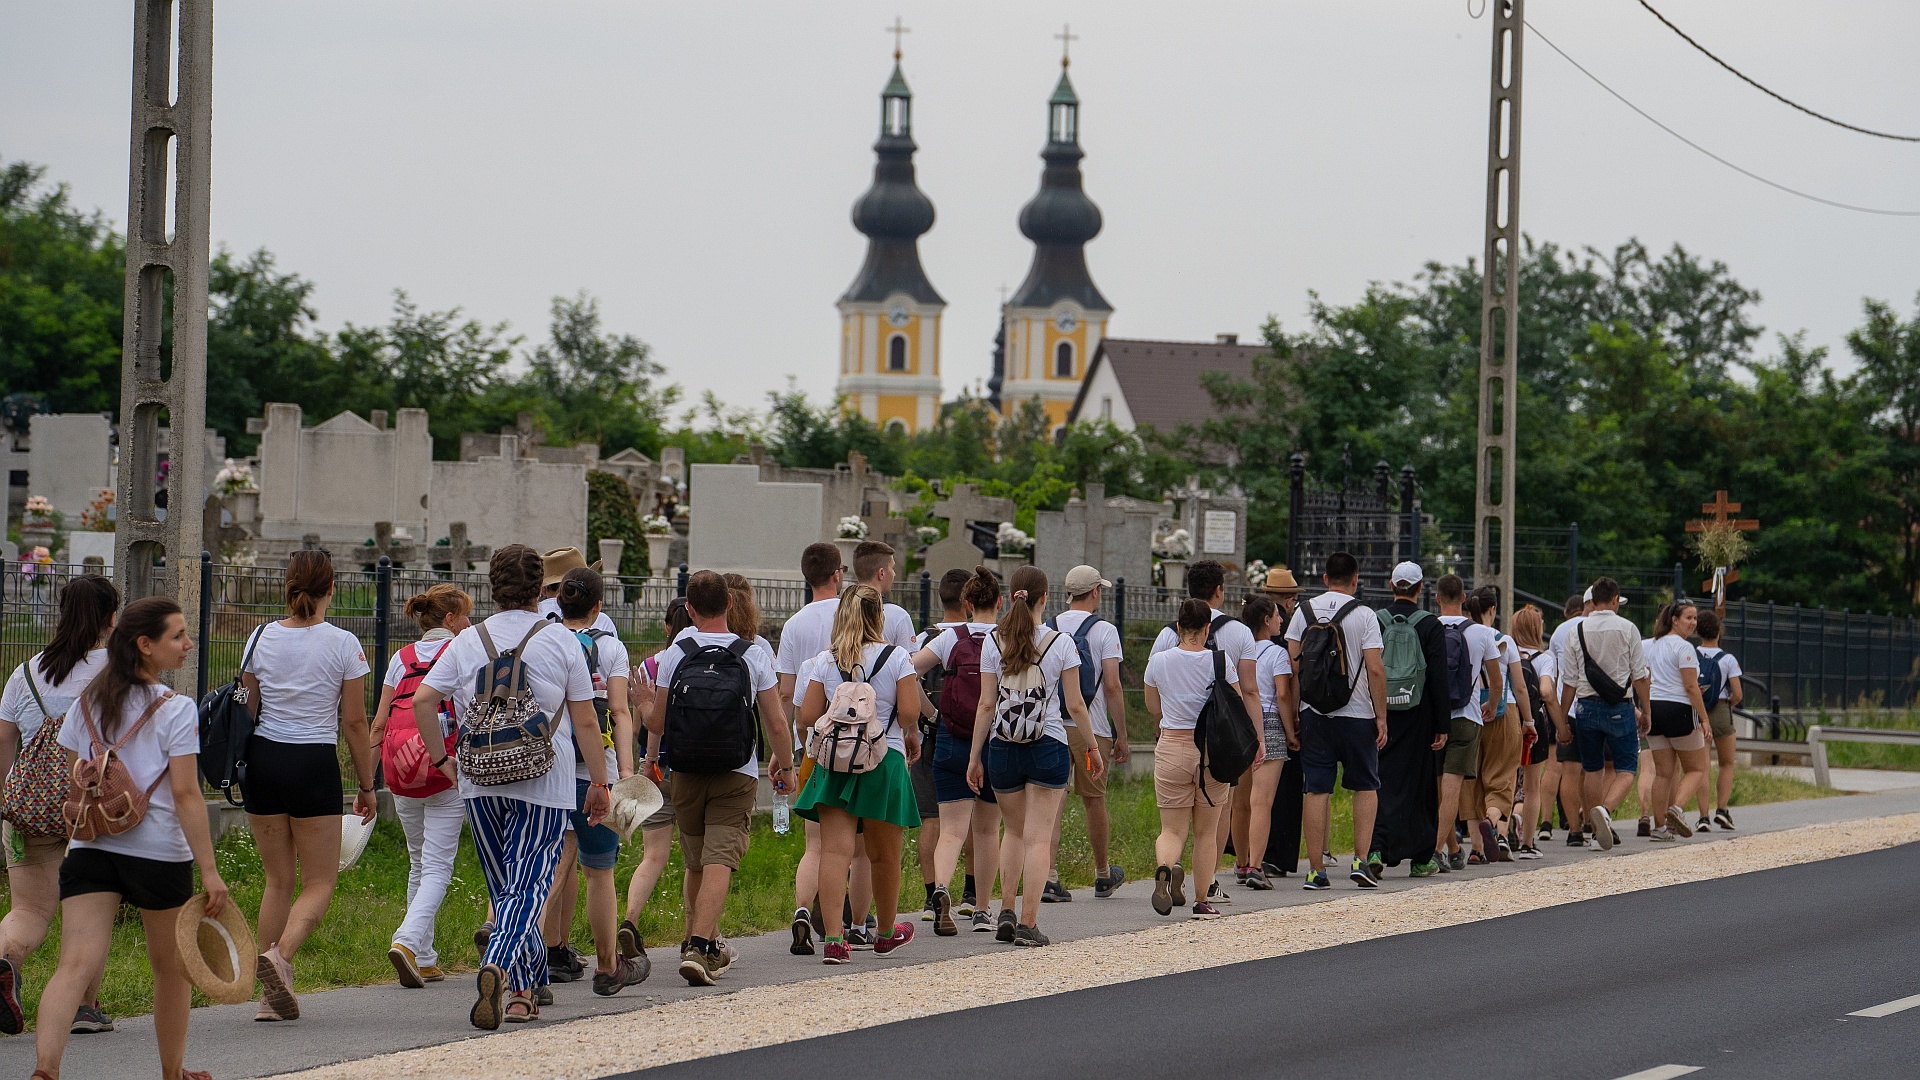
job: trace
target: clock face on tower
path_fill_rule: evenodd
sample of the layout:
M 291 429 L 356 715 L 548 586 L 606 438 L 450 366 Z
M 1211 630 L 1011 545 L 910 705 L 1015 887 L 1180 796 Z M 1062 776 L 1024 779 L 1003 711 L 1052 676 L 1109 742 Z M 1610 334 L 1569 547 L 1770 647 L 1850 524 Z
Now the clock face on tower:
M 1071 311 L 1061 311 L 1055 317 L 1054 321 L 1058 330 L 1063 333 L 1071 333 L 1077 325 L 1077 319 Z
M 896 305 L 888 311 L 888 321 L 895 327 L 904 327 L 910 321 L 911 313 L 905 305 Z

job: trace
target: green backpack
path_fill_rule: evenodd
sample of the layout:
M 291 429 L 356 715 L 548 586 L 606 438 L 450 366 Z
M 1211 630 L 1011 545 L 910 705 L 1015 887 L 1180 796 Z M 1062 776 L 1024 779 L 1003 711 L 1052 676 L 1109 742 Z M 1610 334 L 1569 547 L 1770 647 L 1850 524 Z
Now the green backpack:
M 1405 711 L 1418 706 L 1422 700 L 1427 670 L 1426 658 L 1416 627 L 1424 619 L 1431 617 L 1430 612 L 1421 609 L 1403 617 L 1383 609 L 1376 612 L 1382 627 L 1382 661 L 1385 672 L 1387 691 L 1387 708 L 1391 711 Z

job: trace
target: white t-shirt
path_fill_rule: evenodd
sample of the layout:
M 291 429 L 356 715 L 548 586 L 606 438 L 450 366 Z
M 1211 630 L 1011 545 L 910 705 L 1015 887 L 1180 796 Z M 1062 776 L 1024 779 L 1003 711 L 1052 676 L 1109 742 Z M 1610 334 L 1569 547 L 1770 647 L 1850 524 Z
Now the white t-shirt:
M 1055 638 L 1041 657 L 1040 668 L 1047 688 L 1044 736 L 1063 743 L 1068 743 L 1063 716 L 1060 681 L 1066 671 L 1075 671 L 1074 678 L 1078 679 L 1079 655 L 1068 634 L 1051 631 L 1037 626 L 1034 631 L 1036 645 L 1051 633 Z M 997 632 L 988 634 L 982 645 L 980 671 L 983 676 L 991 674 L 998 678 L 1002 673 L 1002 655 Z
M 880 653 L 893 643 L 869 643 L 862 649 L 860 674 L 866 675 L 875 696 L 876 713 L 886 726 L 886 739 L 890 748 L 905 753 L 903 723 L 911 721 L 897 715 L 899 680 L 915 675 L 910 653 L 898 647 L 893 647 L 884 664 L 872 671 Z M 812 660 L 807 676 L 809 682 L 819 684 L 826 699 L 830 702 L 834 692 L 843 682 L 837 662 L 831 652 L 824 651 Z
M 264 625 L 246 670 L 255 675 L 261 689 L 255 734 L 277 743 L 308 745 L 333 745 L 338 742 L 342 683 L 370 673 L 361 642 L 349 631 L 326 622 L 293 629 L 277 621 Z
M 1349 651 L 1359 669 L 1350 675 L 1355 681 L 1347 704 L 1333 712 L 1331 716 L 1374 720 L 1376 716 L 1371 695 L 1371 682 L 1364 665 L 1364 653 L 1368 650 L 1380 651 L 1383 647 L 1383 639 L 1378 616 L 1362 602 L 1341 623 Z M 1356 597 L 1344 593 L 1326 592 L 1307 600 L 1318 620 L 1330 619 Z M 1292 642 L 1303 640 L 1307 607 L 1303 605 L 1297 608 L 1285 634 L 1285 640 Z M 1251 633 L 1242 626 L 1242 631 L 1251 642 Z
M 1585 620 L 1586 616 L 1582 615 L 1563 621 L 1554 631 L 1550 637 L 1547 650 L 1552 656 L 1556 671 L 1560 670 L 1564 665 L 1564 658 L 1567 642 L 1574 638 L 1579 625 Z
M 1560 690 L 1557 659 L 1552 651 L 1548 649 L 1527 654 L 1527 650 L 1522 650 L 1523 658 L 1531 661 L 1537 677 L 1543 680 L 1551 679 L 1554 683 L 1554 692 L 1556 696 Z
M 977 633 L 989 637 L 996 628 L 996 624 L 988 623 L 945 624 L 940 625 L 940 632 L 932 636 L 924 647 L 932 651 L 943 666 L 947 665 L 952 650 L 957 641 L 957 627 L 964 626 L 972 633 Z
M 1486 686 L 1485 662 L 1492 660 L 1501 665 L 1504 675 L 1504 653 L 1499 642 L 1499 637 L 1493 629 L 1463 615 L 1441 615 L 1442 626 L 1463 626 L 1468 649 L 1468 657 L 1473 671 L 1473 692 L 1467 704 L 1454 710 L 1451 715 L 1456 719 L 1467 719 L 1477 723 L 1484 723 L 1481 711 L 1481 698 Z
M 1256 642 L 1250 629 L 1238 619 L 1231 619 L 1215 633 L 1215 646 L 1226 653 L 1229 668 L 1236 668 L 1239 660 L 1252 660 L 1256 658 Z M 1179 638 L 1176 630 L 1170 627 L 1163 627 L 1157 636 L 1150 652 L 1155 654 L 1177 647 Z M 1225 613 L 1213 608 L 1209 616 L 1210 620 L 1217 621 Z M 1379 647 L 1377 629 L 1375 635 L 1375 647 Z
M 1087 640 L 1091 657 L 1102 672 L 1091 701 L 1086 702 L 1096 735 L 1109 738 L 1113 736 L 1106 699 L 1107 682 L 1104 672 L 1104 661 L 1108 659 L 1123 659 L 1123 653 L 1119 633 L 1110 620 L 1102 618 L 1101 622 L 1088 631 Z M 1060 631 L 1071 636 L 1092 613 L 1070 609 L 1059 614 L 1054 621 Z M 1073 721 L 1069 716 L 1064 722 L 1072 727 Z
M 1496 630 L 1495 635 L 1501 651 L 1500 665 L 1503 676 L 1503 701 L 1508 704 L 1514 703 L 1512 665 L 1520 662 L 1520 653 L 1517 645 L 1512 637 Z
M 563 617 L 557 597 L 547 597 L 539 600 L 538 609 L 540 615 L 558 623 Z M 591 629 L 602 630 L 617 636 L 617 626 L 604 610 L 596 618 Z
M 1256 661 L 1256 673 L 1263 716 L 1279 716 L 1279 711 L 1275 683 L 1276 676 L 1293 673 L 1288 650 L 1274 642 L 1268 641 L 1260 643 Z
M 573 725 L 567 702 L 591 702 L 594 687 L 581 648 L 566 628 L 550 624 L 528 642 L 523 659 L 525 683 L 551 721 L 556 763 L 544 776 L 506 784 L 483 786 L 473 784 L 463 773 L 458 786 L 463 799 L 498 797 L 569 810 L 577 806 L 573 771 L 564 766 L 574 755 Z M 548 622 L 533 610 L 502 611 L 463 631 L 448 644 L 422 683 L 453 701 L 457 720 L 464 722 L 482 669 L 489 665 L 487 650 L 478 637 L 478 627 L 484 625 L 498 653 L 515 649 L 534 624 Z
M 1645 643 L 1645 660 L 1650 670 L 1650 698 L 1654 701 L 1690 703 L 1681 673 L 1684 668 L 1693 670 L 1698 681 L 1698 658 L 1693 644 L 1676 634 L 1670 633 Z
M 603 636 L 594 639 L 599 662 L 597 671 L 592 663 L 588 663 L 595 699 L 605 700 L 609 698 L 609 680 L 616 678 L 631 679 L 631 665 L 627 649 L 617 636 Z M 605 746 L 603 741 L 606 768 L 609 781 L 618 777 L 616 752 L 614 748 Z M 585 762 L 581 761 L 575 764 L 576 780 L 591 780 L 591 774 Z M 563 627 L 567 633 L 579 640 L 572 629 Z M 583 647 L 581 656 L 587 656 Z M 597 623 L 592 629 L 598 629 Z
M 1145 685 L 1154 687 L 1159 694 L 1161 709 L 1159 727 L 1163 730 L 1191 730 L 1196 727 L 1199 713 L 1210 696 L 1215 673 L 1213 650 L 1196 651 L 1174 648 L 1151 655 L 1143 677 Z M 1227 682 L 1237 685 L 1238 677 L 1235 665 L 1228 663 L 1225 667 Z
M 182 693 L 160 707 L 152 719 L 117 752 L 135 786 L 143 791 L 169 768 L 171 757 L 199 754 L 198 712 L 191 694 Z M 71 848 L 89 848 L 172 863 L 188 861 L 194 857 L 179 822 L 170 781 L 162 779 L 152 791 L 145 816 L 137 826 L 116 836 L 103 836 L 91 841 L 71 841 Z M 123 736 L 155 697 L 167 691 L 163 685 L 131 689 L 123 708 L 122 717 L 108 743 Z M 58 743 L 85 758 L 92 754 L 88 726 L 77 713 L 62 724 Z
M 20 751 L 35 736 L 49 715 L 57 717 L 64 714 L 106 662 L 106 649 L 92 649 L 70 670 L 65 680 L 55 684 L 40 667 L 45 654 L 38 654 L 27 661 L 33 665 L 33 688 L 29 687 L 25 672 L 18 665 L 6 680 L 4 692 L 0 697 L 0 718 L 16 725 L 20 733 Z M 38 689 L 40 701 L 48 711 L 44 714 L 34 700 L 33 689 Z
M 904 608 L 896 604 L 886 603 L 884 607 L 884 636 L 887 643 L 895 645 L 911 654 L 915 644 L 915 633 L 913 629 L 912 618 Z
M 777 674 L 799 675 L 802 664 L 830 648 L 832 624 L 839 604 L 837 596 L 811 602 L 789 617 L 783 626 L 775 666 Z
M 742 639 L 730 632 L 706 633 L 690 627 L 679 633 L 673 642 L 656 654 L 657 662 L 656 684 L 664 694 L 671 687 L 673 674 L 686 655 L 679 642 L 690 639 L 698 647 L 714 646 L 727 647 Z M 757 637 L 741 657 L 749 672 L 751 689 L 756 697 L 762 692 L 777 686 L 774 658 L 764 639 Z M 758 779 L 760 768 L 756 745 L 747 763 L 733 771 Z M 671 745 L 664 747 L 668 766 L 673 766 Z

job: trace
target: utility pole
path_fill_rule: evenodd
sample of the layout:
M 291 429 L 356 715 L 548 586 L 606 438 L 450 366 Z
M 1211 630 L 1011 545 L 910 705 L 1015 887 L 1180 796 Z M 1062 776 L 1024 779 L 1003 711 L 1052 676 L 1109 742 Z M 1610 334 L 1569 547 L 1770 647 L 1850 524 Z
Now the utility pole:
M 198 626 L 205 475 L 206 356 L 209 271 L 210 152 L 213 0 L 135 0 L 122 387 L 115 568 L 123 596 L 129 600 L 157 594 L 173 596 L 183 608 L 190 633 Z M 171 434 L 165 520 L 156 507 L 159 428 L 163 411 Z M 155 563 L 165 556 L 165 575 L 155 573 Z
M 1491 0 L 1493 30 L 1479 382 L 1479 418 L 1476 456 L 1474 586 L 1495 585 L 1499 592 L 1502 623 L 1513 609 L 1515 530 L 1515 475 L 1516 471 L 1518 276 L 1520 253 L 1519 205 L 1523 8 L 1524 0 Z

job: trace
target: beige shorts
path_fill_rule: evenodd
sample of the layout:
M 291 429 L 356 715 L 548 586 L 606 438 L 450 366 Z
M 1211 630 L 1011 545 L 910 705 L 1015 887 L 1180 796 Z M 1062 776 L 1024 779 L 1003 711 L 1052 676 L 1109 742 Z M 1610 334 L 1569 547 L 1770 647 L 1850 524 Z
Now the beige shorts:
M 1072 761 L 1072 792 L 1082 798 L 1105 798 L 1107 791 L 1107 776 L 1113 766 L 1113 738 L 1096 736 L 1094 736 L 1108 771 L 1097 779 L 1088 774 L 1084 752 L 1069 750 Z
M 672 774 L 668 773 L 656 783 L 663 796 L 662 806 L 641 823 L 641 830 L 645 832 L 660 828 L 673 826 L 676 822 L 677 810 L 672 797 Z
M 1154 779 L 1157 807 L 1174 809 L 1191 808 L 1202 801 L 1202 784 L 1205 798 L 1215 806 L 1225 806 L 1230 796 L 1230 785 L 1216 781 L 1202 770 L 1200 751 L 1195 743 L 1192 730 L 1162 730 L 1156 743 L 1154 761 Z
M 748 847 L 750 818 L 758 784 L 757 778 L 736 772 L 717 774 L 675 772 L 672 778 L 672 795 L 676 821 L 680 831 L 683 859 L 686 866 L 720 865 L 737 871 Z
M 1705 735 L 1697 725 L 1684 737 L 1669 737 L 1653 735 L 1646 736 L 1650 750 L 1696 751 L 1705 749 L 1707 742 Z
M 1713 738 L 1718 739 L 1736 735 L 1732 707 L 1729 702 L 1721 700 L 1709 712 L 1709 721 Z
M 63 837 L 43 837 L 17 833 L 11 822 L 0 822 L 0 845 L 4 846 L 6 867 L 29 867 L 57 863 L 65 857 L 68 841 Z M 16 858 L 14 852 L 17 843 L 23 850 L 23 856 Z

